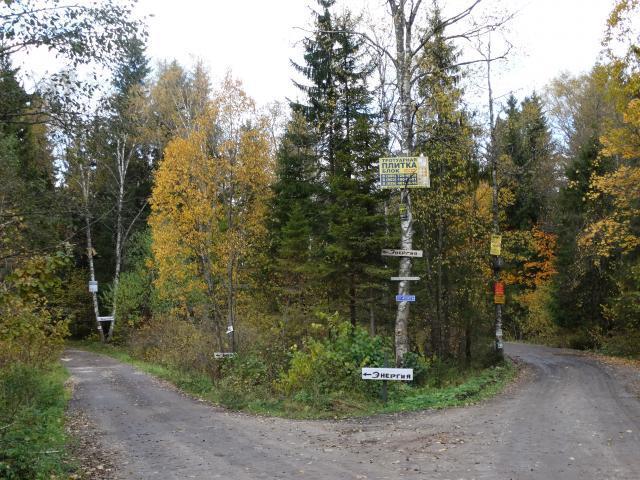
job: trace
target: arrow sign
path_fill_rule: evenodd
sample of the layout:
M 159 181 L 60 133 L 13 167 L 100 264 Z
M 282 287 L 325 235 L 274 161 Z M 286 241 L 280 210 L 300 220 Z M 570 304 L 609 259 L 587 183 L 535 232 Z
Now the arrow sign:
M 215 359 L 232 358 L 236 356 L 236 353 L 230 352 L 214 352 L 214 357 Z
M 394 281 L 419 281 L 420 279 L 420 277 L 391 277 L 391 280 Z
M 416 299 L 415 295 L 396 295 L 396 301 L 399 302 L 414 302 L 417 300 Z
M 382 256 L 389 256 L 412 257 L 416 257 L 420 258 L 424 255 L 422 250 L 395 249 L 382 249 Z
M 413 381 L 413 369 L 407 368 L 387 368 L 363 367 L 361 373 L 361 378 L 364 380 L 381 380 L 404 381 Z

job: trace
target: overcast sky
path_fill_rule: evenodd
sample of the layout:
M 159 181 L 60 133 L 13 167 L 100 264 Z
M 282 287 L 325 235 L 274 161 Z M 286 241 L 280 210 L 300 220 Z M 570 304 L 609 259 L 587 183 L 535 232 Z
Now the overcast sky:
M 294 97 L 297 93 L 291 82 L 293 73 L 288 60 L 300 55 L 301 46 L 298 42 L 304 33 L 299 27 L 308 27 L 310 23 L 310 0 L 237 0 L 233 1 L 213 0 L 140 0 L 139 12 L 153 15 L 149 20 L 149 53 L 154 60 L 175 58 L 184 63 L 190 63 L 196 58 L 204 60 L 216 80 L 230 69 L 236 77 L 242 80 L 248 93 L 260 103 Z M 520 98 L 535 89 L 541 90 L 548 81 L 563 71 L 579 73 L 589 70 L 596 60 L 599 51 L 606 18 L 614 0 L 485 0 L 488 10 L 498 6 L 516 13 L 506 34 L 515 47 L 508 62 L 495 74 L 496 94 L 500 96 L 512 91 Z M 341 4 L 357 11 L 364 5 L 375 12 L 384 12 L 385 0 L 341 0 Z M 470 0 L 442 0 L 441 4 L 452 11 L 470 3 Z

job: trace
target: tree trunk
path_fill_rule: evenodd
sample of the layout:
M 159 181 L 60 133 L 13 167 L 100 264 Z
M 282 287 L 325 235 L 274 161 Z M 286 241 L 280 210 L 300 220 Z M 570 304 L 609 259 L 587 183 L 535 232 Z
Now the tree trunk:
M 376 322 L 374 304 L 374 293 L 373 289 L 370 293 L 369 306 L 369 324 L 370 334 L 372 337 L 376 335 Z
M 404 9 L 404 1 L 397 4 L 393 1 L 389 2 L 392 13 L 394 30 L 396 39 L 396 55 L 395 60 L 396 76 L 399 93 L 399 100 L 401 108 L 401 148 L 405 155 L 411 155 L 413 148 L 413 137 L 411 89 L 411 24 L 406 21 Z M 408 329 L 410 306 L 408 301 L 398 302 L 395 324 L 395 363 L 399 367 L 409 350 Z M 413 219 L 411 209 L 410 191 L 406 188 L 401 191 L 401 204 L 405 205 L 407 213 L 401 220 L 401 248 L 411 250 L 413 235 Z M 400 257 L 399 277 L 407 277 L 411 275 L 412 265 L 410 257 Z M 410 281 L 400 281 L 398 287 L 398 295 L 408 295 L 410 291 Z
M 353 274 L 350 275 L 349 294 L 349 303 L 350 317 L 351 325 L 355 328 L 357 324 L 356 297 L 356 290 L 355 279 Z
M 114 275 L 112 285 L 113 298 L 112 299 L 112 319 L 107 337 L 107 341 L 111 341 L 113 334 L 116 320 L 117 300 L 117 294 L 119 283 L 119 278 L 122 260 L 123 240 L 123 234 L 122 215 L 124 196 L 124 184 L 129 162 L 124 159 L 124 143 L 123 141 L 122 150 L 117 152 L 118 158 L 118 189 L 116 209 L 116 238 Z
M 443 332 L 446 327 L 445 324 L 444 312 L 443 273 L 442 265 L 443 261 L 443 222 L 441 217 L 439 214 L 437 222 L 437 253 L 436 284 L 436 315 L 438 327 L 435 337 L 435 342 L 437 355 L 442 358 L 444 355 Z
M 204 254 L 200 254 L 199 256 L 202 268 L 202 272 L 204 277 L 207 288 L 208 302 L 208 306 L 206 314 L 209 320 L 212 322 L 214 331 L 218 344 L 218 349 L 223 352 L 224 342 L 219 321 L 217 308 L 215 302 L 215 285 L 211 273 L 211 268 L 209 259 Z
M 90 280 L 95 282 L 95 272 L 93 258 L 93 251 L 91 234 L 90 219 L 87 211 L 85 214 L 86 237 L 87 243 L 87 252 L 90 274 Z M 91 292 L 93 306 L 94 310 L 96 324 L 100 337 L 102 343 L 106 341 L 104 332 L 100 321 L 99 320 L 99 307 L 97 295 L 97 292 Z
M 93 257 L 94 251 L 92 245 L 91 222 L 89 206 L 90 180 L 90 172 L 81 166 L 80 169 L 81 187 L 83 198 L 83 208 L 84 212 L 86 236 L 87 254 L 91 281 L 95 283 L 95 271 Z M 105 335 L 99 320 L 99 305 L 97 296 L 97 292 L 91 292 L 93 306 L 94 310 L 96 326 L 100 336 L 101 342 L 105 343 Z
M 409 302 L 404 301 L 398 302 L 398 306 L 395 324 L 395 333 L 396 365 L 400 366 L 409 350 L 408 332 L 409 310 Z M 401 242 L 400 249 L 412 250 L 413 228 L 413 222 L 411 210 L 410 199 L 408 189 L 404 189 L 401 194 L 401 203 L 407 204 L 407 213 L 405 217 L 401 219 Z M 399 277 L 407 277 L 411 276 L 412 263 L 410 257 L 400 257 Z M 398 290 L 398 295 L 409 295 L 410 291 L 410 281 L 399 281 Z
M 498 157 L 494 116 L 491 76 L 491 42 L 488 46 L 487 67 L 487 80 L 489 101 L 490 127 L 490 137 L 489 154 L 491 167 L 492 189 L 492 200 L 493 230 L 494 234 L 500 235 L 499 218 L 499 188 L 497 176 Z M 502 324 L 502 308 L 501 304 L 495 304 L 495 348 L 497 356 L 501 359 L 504 355 Z M 495 257 L 493 268 L 493 276 L 494 284 L 500 281 L 500 270 L 502 262 L 501 255 Z
M 117 294 L 122 262 L 122 256 L 126 234 L 123 225 L 123 209 L 124 203 L 125 185 L 129 164 L 134 152 L 135 145 L 131 145 L 127 153 L 128 140 L 129 136 L 125 134 L 117 140 L 116 157 L 116 177 L 118 184 L 118 189 L 116 201 L 116 229 L 115 264 L 112 286 L 113 295 L 112 302 L 112 319 L 107 337 L 107 342 L 112 339 L 116 321 L 117 301 Z M 127 233 L 138 216 L 136 215 L 131 224 L 127 229 Z
M 235 352 L 236 347 L 235 340 L 235 318 L 234 313 L 235 295 L 234 280 L 233 276 L 234 270 L 233 265 L 234 259 L 234 255 L 230 254 L 227 267 L 228 298 L 227 301 L 228 302 L 227 331 L 229 335 L 229 340 L 231 351 Z

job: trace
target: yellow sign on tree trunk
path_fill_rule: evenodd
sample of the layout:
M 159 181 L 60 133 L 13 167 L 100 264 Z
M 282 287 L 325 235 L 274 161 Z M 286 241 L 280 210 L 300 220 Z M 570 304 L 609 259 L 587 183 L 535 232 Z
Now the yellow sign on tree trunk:
M 501 255 L 501 235 L 497 235 L 493 234 L 492 236 L 491 234 L 491 239 L 490 254 L 496 256 L 497 256 Z
M 379 158 L 380 187 L 384 189 L 401 188 L 430 188 L 429 163 L 427 157 L 422 155 L 419 157 L 401 157 Z

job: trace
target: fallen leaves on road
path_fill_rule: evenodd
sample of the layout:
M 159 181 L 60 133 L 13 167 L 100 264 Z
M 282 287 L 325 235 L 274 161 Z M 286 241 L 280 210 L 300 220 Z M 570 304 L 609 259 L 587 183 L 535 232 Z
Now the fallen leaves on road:
M 116 478 L 116 452 L 112 449 L 106 448 L 101 440 L 99 432 L 90 420 L 82 412 L 74 411 L 67 414 L 66 429 L 70 439 L 69 449 L 72 457 L 72 461 L 77 467 L 76 472 L 68 477 L 73 480 L 112 480 Z

